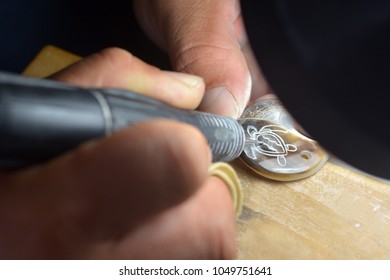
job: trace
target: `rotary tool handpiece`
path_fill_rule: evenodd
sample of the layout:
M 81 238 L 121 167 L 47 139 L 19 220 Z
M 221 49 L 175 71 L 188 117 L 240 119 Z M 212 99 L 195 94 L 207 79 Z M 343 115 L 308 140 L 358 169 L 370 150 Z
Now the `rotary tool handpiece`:
M 235 119 L 201 112 L 177 109 L 157 100 L 124 90 L 111 89 L 79 88 L 66 84 L 48 80 L 28 78 L 6 73 L 0 73 L 0 168 L 15 168 L 35 164 L 49 159 L 67 151 L 88 140 L 108 135 L 127 126 L 143 121 L 159 118 L 167 118 L 190 124 L 198 128 L 205 136 L 211 149 L 214 161 L 231 161 L 240 155 L 244 147 L 245 137 L 242 127 Z

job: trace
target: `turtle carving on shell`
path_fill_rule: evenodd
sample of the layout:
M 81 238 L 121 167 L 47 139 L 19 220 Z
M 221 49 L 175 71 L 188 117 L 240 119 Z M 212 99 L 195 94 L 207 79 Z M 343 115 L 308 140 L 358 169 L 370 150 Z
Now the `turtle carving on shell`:
M 276 157 L 277 161 L 280 166 L 285 166 L 287 162 L 286 157 L 289 152 L 293 152 L 297 151 L 297 147 L 291 144 L 286 144 L 282 137 L 278 134 L 282 133 L 285 134 L 289 132 L 282 127 L 277 125 L 266 125 L 257 130 L 257 128 L 251 125 L 247 127 L 247 132 L 249 136 L 248 140 L 251 142 L 250 149 L 247 150 L 247 156 L 255 161 L 257 158 L 256 154 L 259 153 L 266 156 L 272 157 Z
M 328 155 L 324 149 L 314 140 L 301 133 L 301 128 L 276 97 L 270 97 L 256 100 L 248 106 L 238 120 L 242 127 L 245 134 L 245 143 L 243 151 L 240 156 L 241 161 L 256 173 L 263 177 L 274 180 L 281 181 L 294 181 L 306 178 L 318 172 L 324 165 L 327 161 Z

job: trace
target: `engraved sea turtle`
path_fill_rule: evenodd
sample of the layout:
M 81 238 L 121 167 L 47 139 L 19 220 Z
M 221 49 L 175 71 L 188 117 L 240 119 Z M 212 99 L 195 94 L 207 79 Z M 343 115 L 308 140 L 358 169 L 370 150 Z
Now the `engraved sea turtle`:
M 285 166 L 287 162 L 286 157 L 289 152 L 293 152 L 297 151 L 297 147 L 294 145 L 285 143 L 284 139 L 278 134 L 285 134 L 289 132 L 282 127 L 278 125 L 265 125 L 259 130 L 251 125 L 247 127 L 247 132 L 251 141 L 250 149 L 246 151 L 247 156 L 252 159 L 256 160 L 257 158 L 256 153 L 271 157 L 276 157 L 277 161 L 280 166 Z

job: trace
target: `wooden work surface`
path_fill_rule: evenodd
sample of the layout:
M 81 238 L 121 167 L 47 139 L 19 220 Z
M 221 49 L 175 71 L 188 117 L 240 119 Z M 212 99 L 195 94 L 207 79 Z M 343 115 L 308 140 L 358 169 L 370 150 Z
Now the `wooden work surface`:
M 239 175 L 244 191 L 244 207 L 238 221 L 238 258 L 243 259 L 390 259 L 390 186 L 329 162 L 316 174 L 309 178 L 294 182 L 276 182 L 260 178 L 238 162 L 234 166 Z
M 348 169 L 329 162 L 315 175 L 309 178 L 294 182 L 277 182 L 265 179 L 247 169 L 239 160 L 232 164 L 236 170 L 243 186 L 244 202 L 243 210 L 237 222 L 238 259 L 390 259 L 390 185 L 357 173 Z M 27 68 L 24 74 L 29 76 L 44 77 L 79 59 L 79 57 L 51 46 L 44 48 L 41 52 Z

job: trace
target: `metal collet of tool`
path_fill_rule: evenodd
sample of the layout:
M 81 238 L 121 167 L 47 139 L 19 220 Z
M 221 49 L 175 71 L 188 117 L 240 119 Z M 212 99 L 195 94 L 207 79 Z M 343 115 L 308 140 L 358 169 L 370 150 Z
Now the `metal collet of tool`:
M 67 151 L 88 140 L 104 136 L 138 122 L 159 118 L 167 118 L 190 124 L 198 128 L 205 136 L 211 149 L 214 161 L 224 161 L 228 162 L 240 156 L 244 147 L 245 137 L 243 129 L 239 123 L 233 118 L 221 116 L 195 111 L 177 109 L 157 100 L 128 91 L 115 89 L 99 89 L 93 88 L 85 89 L 58 82 L 48 80 L 28 78 L 17 75 L 5 73 L 0 73 L 0 168 L 16 168 L 35 164 L 49 159 Z

